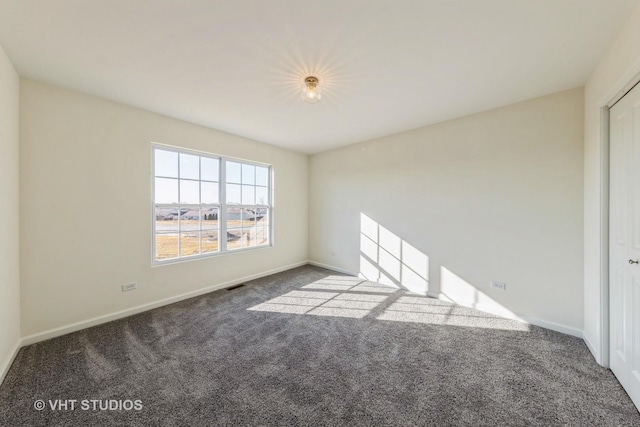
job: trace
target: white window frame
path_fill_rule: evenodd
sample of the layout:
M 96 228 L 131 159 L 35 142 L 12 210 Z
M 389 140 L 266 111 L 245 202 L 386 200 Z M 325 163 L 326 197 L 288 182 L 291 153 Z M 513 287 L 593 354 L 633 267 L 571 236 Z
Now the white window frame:
M 152 266 L 157 266 L 208 258 L 274 247 L 273 197 L 273 165 L 253 161 L 173 146 L 156 143 L 151 143 L 151 186 L 152 252 Z M 218 193 L 218 204 L 176 204 L 156 203 L 155 198 L 155 149 L 172 152 L 198 156 L 219 160 Z M 176 209 L 185 208 L 218 208 L 218 251 L 184 256 L 180 256 L 180 227 L 178 226 L 178 257 L 160 260 L 156 259 L 156 208 Z M 268 181 L 267 185 L 268 201 L 266 205 L 256 204 L 249 205 L 239 204 L 227 204 L 226 197 L 226 165 L 227 161 L 268 168 Z M 267 209 L 268 221 L 267 231 L 268 235 L 268 244 L 256 246 L 232 249 L 227 248 L 227 208 L 236 208 L 240 209 L 253 208 Z M 180 196 L 179 177 L 178 182 L 178 201 Z M 180 216 L 178 216 L 178 224 L 180 223 Z M 202 243 L 200 238 L 200 252 Z M 199 183 L 204 182 L 199 179 Z

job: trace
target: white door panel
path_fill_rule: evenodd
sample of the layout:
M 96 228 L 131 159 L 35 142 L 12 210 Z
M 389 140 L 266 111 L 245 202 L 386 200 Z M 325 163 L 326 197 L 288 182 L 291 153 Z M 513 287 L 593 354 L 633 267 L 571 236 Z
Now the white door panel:
M 610 111 L 610 287 L 610 364 L 612 370 L 639 409 L 640 407 L 640 263 L 634 263 L 640 260 L 640 85 L 638 85 L 617 103 Z

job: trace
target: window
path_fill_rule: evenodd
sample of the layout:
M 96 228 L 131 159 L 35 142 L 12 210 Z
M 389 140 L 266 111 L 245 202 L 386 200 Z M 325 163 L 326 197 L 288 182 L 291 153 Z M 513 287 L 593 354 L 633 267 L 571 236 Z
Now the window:
M 263 246 L 269 246 L 271 241 L 271 215 L 270 166 L 167 147 L 153 146 L 153 213 L 154 219 L 153 262 L 158 263 L 185 258 L 199 257 Z

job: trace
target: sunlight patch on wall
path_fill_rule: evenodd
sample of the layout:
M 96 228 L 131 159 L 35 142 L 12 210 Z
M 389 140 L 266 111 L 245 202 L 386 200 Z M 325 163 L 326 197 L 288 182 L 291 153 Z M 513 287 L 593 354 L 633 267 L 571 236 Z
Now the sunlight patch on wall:
M 360 234 L 360 276 L 370 281 L 408 290 L 425 296 L 428 289 L 428 282 L 429 260 L 428 256 L 398 236 L 363 213 L 361 213 Z

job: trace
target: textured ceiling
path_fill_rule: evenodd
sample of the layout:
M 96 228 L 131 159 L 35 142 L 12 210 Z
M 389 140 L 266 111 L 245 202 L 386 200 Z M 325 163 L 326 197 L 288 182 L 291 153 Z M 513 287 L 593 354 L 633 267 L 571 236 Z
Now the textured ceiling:
M 406 130 L 582 85 L 639 0 L 325 0 L 321 1 L 283 0 L 212 1 L 208 0 L 0 0 L 0 42 L 21 75 L 301 152 L 312 153 Z M 314 106 L 303 102 L 298 94 L 300 82 L 311 73 L 324 83 L 324 99 Z

